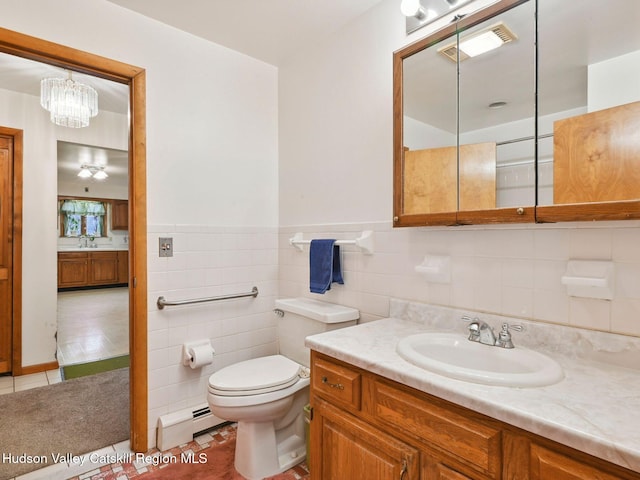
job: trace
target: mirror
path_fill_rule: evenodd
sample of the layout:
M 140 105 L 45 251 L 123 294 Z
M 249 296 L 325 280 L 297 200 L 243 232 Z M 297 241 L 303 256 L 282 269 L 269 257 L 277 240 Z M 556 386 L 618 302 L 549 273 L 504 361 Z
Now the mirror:
M 539 130 L 540 134 L 538 162 L 538 221 L 546 221 L 638 218 L 638 200 L 640 196 L 640 107 L 640 35 L 636 24 L 640 16 L 640 2 L 632 0 L 582 0 L 578 9 L 569 2 L 555 0 L 538 2 L 538 24 Z
M 640 51 L 639 35 L 633 23 L 640 15 L 640 3 L 629 0 L 606 2 L 587 0 L 577 7 L 561 0 L 532 1 L 502 0 L 394 53 L 394 226 L 476 224 L 593 219 L 638 218 L 639 174 L 636 151 L 614 145 L 616 136 L 627 139 L 636 127 L 630 119 L 640 118 L 631 105 L 640 99 L 636 51 Z M 504 45 L 479 55 L 469 52 L 469 40 L 488 30 L 496 33 Z M 603 111 L 589 122 L 582 114 Z M 620 107 L 619 113 L 611 117 L 610 107 Z M 589 141 L 576 141 L 577 135 L 588 136 Z M 556 130 L 564 133 L 568 140 L 556 137 Z M 618 166 L 614 169 L 607 165 L 607 160 Z M 627 132 L 615 126 L 627 125 Z M 575 148 L 583 144 L 589 151 Z

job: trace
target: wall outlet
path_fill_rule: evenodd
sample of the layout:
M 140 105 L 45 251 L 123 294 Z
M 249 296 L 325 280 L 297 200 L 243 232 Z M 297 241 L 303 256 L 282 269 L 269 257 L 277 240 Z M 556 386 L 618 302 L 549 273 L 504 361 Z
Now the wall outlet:
M 173 257 L 173 238 L 169 237 L 159 237 L 159 257 Z

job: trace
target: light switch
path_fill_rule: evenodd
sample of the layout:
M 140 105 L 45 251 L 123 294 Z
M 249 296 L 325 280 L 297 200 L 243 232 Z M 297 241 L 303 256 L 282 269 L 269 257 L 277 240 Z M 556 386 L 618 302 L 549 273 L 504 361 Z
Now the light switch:
M 159 237 L 159 257 L 173 257 L 173 238 L 169 237 Z

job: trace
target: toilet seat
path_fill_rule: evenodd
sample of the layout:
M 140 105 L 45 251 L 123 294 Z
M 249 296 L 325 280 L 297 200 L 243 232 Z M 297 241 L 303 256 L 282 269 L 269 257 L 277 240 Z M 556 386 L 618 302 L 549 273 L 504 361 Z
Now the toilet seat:
M 294 384 L 299 380 L 301 366 L 295 362 L 281 355 L 273 355 L 240 362 L 223 368 L 209 377 L 209 392 L 216 395 L 225 396 L 248 396 L 262 394 L 284 389 Z

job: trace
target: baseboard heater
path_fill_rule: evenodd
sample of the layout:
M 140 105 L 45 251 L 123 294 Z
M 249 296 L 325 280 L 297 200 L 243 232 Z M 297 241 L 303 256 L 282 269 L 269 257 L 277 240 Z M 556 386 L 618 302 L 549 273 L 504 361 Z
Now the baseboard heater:
M 227 422 L 212 414 L 207 403 L 195 407 L 160 416 L 158 420 L 157 437 L 157 448 L 164 451 L 192 441 L 195 435 L 209 429 Z

